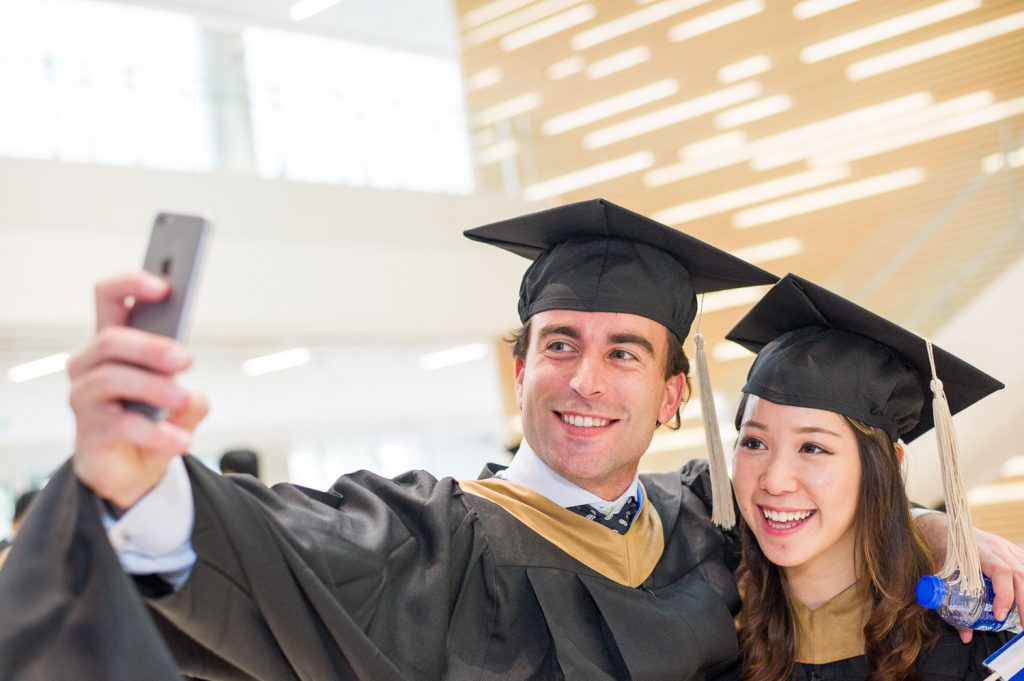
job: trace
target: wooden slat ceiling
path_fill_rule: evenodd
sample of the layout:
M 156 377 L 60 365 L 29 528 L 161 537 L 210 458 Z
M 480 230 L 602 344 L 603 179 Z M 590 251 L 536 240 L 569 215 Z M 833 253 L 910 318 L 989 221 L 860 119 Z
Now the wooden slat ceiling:
M 1019 0 L 817 0 L 797 3 L 738 0 L 583 1 L 579 0 L 455 0 L 481 189 L 516 192 L 551 205 L 602 196 L 732 251 L 777 243 L 800 251 L 757 262 L 775 273 L 797 272 L 923 334 L 929 334 L 1022 253 L 1022 168 L 986 173 L 985 157 L 1017 151 L 1024 142 L 1024 3 Z M 821 199 L 870 182 L 899 187 L 741 228 L 781 202 L 809 195 Z M 712 359 L 715 388 L 731 400 L 738 394 L 751 358 Z M 748 302 L 705 314 L 701 327 L 713 346 L 750 306 Z M 865 78 L 854 75 L 874 58 L 930 48 L 933 55 Z M 634 169 L 611 171 L 603 181 L 551 188 L 552 181 L 624 158 Z M 648 464 L 663 468 L 703 450 L 697 442 L 649 458 Z M 822 59 L 808 56 L 841 35 L 856 43 Z M 626 136 L 622 128 L 659 116 L 678 121 Z M 766 107 L 763 117 L 735 123 L 751 103 Z M 747 75 L 729 76 L 730 65 L 747 65 Z M 708 209 L 709 197 L 732 198 Z M 863 112 L 861 121 L 848 122 L 852 112 Z

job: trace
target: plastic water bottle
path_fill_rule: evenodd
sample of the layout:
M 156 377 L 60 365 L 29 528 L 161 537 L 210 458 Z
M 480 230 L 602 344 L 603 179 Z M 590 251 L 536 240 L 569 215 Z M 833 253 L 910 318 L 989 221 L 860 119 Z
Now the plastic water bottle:
M 935 609 L 945 621 L 955 626 L 987 631 L 1005 631 L 1017 633 L 1021 631 L 1021 624 L 1017 608 L 1012 606 L 1004 621 L 997 620 L 993 613 L 994 594 L 991 582 L 987 576 L 983 576 L 986 593 L 981 597 L 972 596 L 960 590 L 959 576 L 955 573 L 948 581 L 934 575 L 923 576 L 918 582 L 916 589 L 916 597 L 919 604 L 927 608 Z

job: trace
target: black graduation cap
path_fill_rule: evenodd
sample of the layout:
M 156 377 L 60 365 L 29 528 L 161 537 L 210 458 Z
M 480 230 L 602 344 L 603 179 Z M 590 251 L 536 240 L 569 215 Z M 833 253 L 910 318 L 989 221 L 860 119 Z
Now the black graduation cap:
M 688 235 L 602 199 L 593 199 L 501 221 L 463 232 L 468 238 L 500 247 L 535 261 L 521 281 L 519 310 L 522 323 L 538 312 L 554 309 L 632 313 L 658 321 L 684 341 L 697 311 L 695 294 L 776 282 L 778 277 Z
M 923 408 L 931 396 L 932 371 L 927 340 L 807 280 L 789 273 L 773 287 L 725 337 L 759 354 L 751 368 L 743 391 L 782 404 L 823 409 L 853 417 L 867 424 L 885 429 L 895 442 L 899 438 L 908 443 L 935 426 L 932 409 Z M 1002 383 L 951 354 L 933 345 L 935 374 L 942 382 L 951 413 L 956 413 L 1003 387 Z

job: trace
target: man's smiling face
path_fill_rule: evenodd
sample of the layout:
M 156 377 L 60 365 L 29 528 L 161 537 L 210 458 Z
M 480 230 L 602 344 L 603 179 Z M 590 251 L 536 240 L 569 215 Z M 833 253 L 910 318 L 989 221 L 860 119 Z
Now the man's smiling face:
M 668 422 L 676 412 L 686 383 L 683 374 L 665 379 L 669 333 L 661 324 L 635 314 L 552 310 L 535 314 L 530 321 L 530 339 L 526 358 L 514 361 L 517 396 L 523 415 L 523 430 L 527 441 L 545 463 L 563 477 L 607 500 L 619 496 L 633 479 L 641 456 L 650 444 L 657 422 Z

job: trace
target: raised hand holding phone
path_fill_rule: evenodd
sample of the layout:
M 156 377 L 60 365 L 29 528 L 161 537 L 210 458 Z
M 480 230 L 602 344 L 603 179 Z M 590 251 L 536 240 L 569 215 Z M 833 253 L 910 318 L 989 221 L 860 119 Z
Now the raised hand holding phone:
M 145 258 L 143 269 L 166 280 L 170 286 L 169 294 L 160 301 L 136 300 L 127 320 L 128 326 L 183 341 L 185 336 L 198 273 L 209 229 L 207 221 L 203 217 L 160 213 L 155 220 Z M 125 400 L 125 408 L 145 415 L 154 420 L 166 418 L 167 410 L 137 400 Z
M 161 479 L 170 459 L 187 451 L 194 428 L 206 414 L 206 401 L 200 394 L 187 391 L 175 382 L 175 376 L 192 364 L 188 351 L 175 338 L 128 326 L 131 317 L 141 324 L 136 314 L 145 306 L 172 299 L 174 284 L 155 274 L 135 272 L 100 281 L 96 286 L 97 332 L 89 344 L 68 363 L 71 382 L 70 402 L 76 419 L 75 471 L 80 480 L 116 507 L 129 508 Z M 171 310 L 155 316 L 184 322 L 189 297 L 160 309 Z M 155 420 L 125 407 L 125 402 L 140 403 L 167 414 L 166 420 Z M 189 296 L 195 280 L 195 264 L 200 259 L 198 250 L 186 279 Z M 184 323 L 171 325 L 178 336 L 183 332 Z

